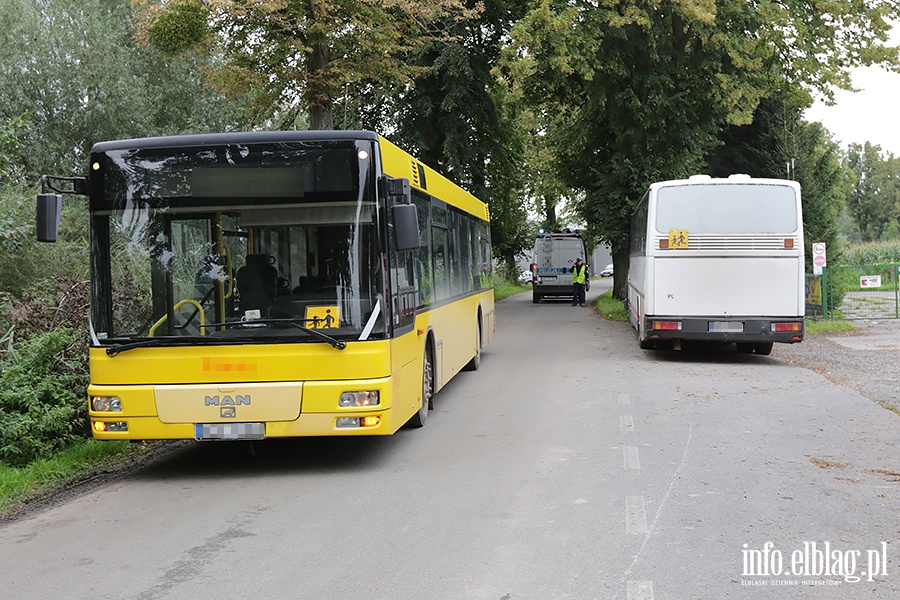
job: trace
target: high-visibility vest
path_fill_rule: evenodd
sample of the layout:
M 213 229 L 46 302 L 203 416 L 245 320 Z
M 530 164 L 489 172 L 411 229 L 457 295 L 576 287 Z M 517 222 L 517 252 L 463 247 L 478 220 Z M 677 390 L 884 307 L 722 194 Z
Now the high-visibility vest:
M 573 283 L 579 283 L 584 284 L 586 281 L 586 265 L 582 265 L 579 271 L 579 267 L 573 267 Z

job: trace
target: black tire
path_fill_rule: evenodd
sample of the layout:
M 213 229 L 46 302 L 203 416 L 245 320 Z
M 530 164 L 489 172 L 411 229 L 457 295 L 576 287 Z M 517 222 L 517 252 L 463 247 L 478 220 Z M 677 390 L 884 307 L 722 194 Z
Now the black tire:
M 540 303 L 541 299 L 541 296 L 535 291 L 533 291 L 533 298 L 532 296 L 533 303 Z
M 639 324 L 637 330 L 637 337 L 640 348 L 644 350 L 654 349 L 656 346 L 656 342 L 649 339 L 650 338 L 641 339 L 641 329 Z
M 463 371 L 477 371 L 480 366 L 480 360 L 482 341 L 482 330 L 481 319 L 479 318 L 477 325 L 477 337 L 476 352 L 473 358 L 463 367 Z
M 426 343 L 423 361 L 422 400 L 422 404 L 420 408 L 410 419 L 408 423 L 412 428 L 423 428 L 427 421 L 428 412 L 432 407 L 433 400 L 434 378 L 433 364 L 431 346 Z

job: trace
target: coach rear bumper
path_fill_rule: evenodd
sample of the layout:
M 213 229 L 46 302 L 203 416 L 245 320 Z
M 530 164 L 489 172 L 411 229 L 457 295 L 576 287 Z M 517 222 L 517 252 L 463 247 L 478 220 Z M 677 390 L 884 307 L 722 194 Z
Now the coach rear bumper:
M 780 317 L 772 318 L 744 317 L 697 317 L 645 316 L 644 330 L 648 340 L 701 340 L 728 343 L 763 343 L 767 342 L 788 343 L 797 343 L 803 340 L 805 328 L 803 319 L 798 317 Z

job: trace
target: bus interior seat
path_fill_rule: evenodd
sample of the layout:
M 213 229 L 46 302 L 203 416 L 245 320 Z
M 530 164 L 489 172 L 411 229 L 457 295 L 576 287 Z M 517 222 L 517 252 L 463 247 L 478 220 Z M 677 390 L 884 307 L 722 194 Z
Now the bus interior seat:
M 317 286 L 315 279 L 312 277 L 306 276 L 298 278 L 298 285 L 293 288 L 292 293 L 296 295 L 314 292 Z
M 249 254 L 246 258 L 246 264 L 237 271 L 236 277 L 241 300 L 241 310 L 259 309 L 263 315 L 266 315 L 276 299 L 278 286 L 278 275 L 277 270 L 274 266 L 275 259 L 270 254 Z

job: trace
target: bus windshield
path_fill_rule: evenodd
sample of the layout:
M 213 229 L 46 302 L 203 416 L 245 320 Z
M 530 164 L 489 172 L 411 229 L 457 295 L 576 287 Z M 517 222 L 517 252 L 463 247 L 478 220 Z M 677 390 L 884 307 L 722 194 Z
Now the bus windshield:
M 303 329 L 315 329 L 334 338 L 359 339 L 385 336 L 380 218 L 375 192 L 371 140 L 246 143 L 184 148 L 158 147 L 108 149 L 92 156 L 93 177 L 99 176 L 91 197 L 94 285 L 92 324 L 98 341 L 153 339 L 158 343 L 320 340 Z
M 656 220 L 656 230 L 664 233 L 671 230 L 687 230 L 692 234 L 783 234 L 796 232 L 799 225 L 797 219 L 798 212 L 796 195 L 791 187 L 779 185 L 715 184 L 710 185 L 696 184 L 660 188 L 658 194 Z

